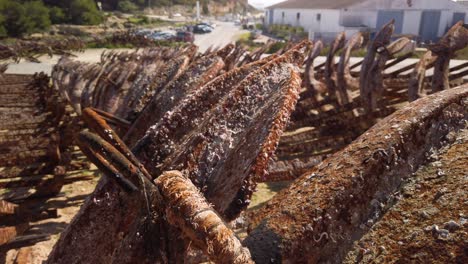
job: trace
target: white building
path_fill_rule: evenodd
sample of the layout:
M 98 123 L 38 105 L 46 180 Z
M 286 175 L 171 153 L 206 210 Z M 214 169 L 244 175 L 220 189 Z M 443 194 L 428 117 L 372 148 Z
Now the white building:
M 374 32 L 391 19 L 395 19 L 395 34 L 415 35 L 418 40 L 427 42 L 436 40 L 443 35 L 452 25 L 461 20 L 468 22 L 468 7 L 450 0 L 290 0 L 266 8 L 265 25 L 280 24 L 286 24 L 303 27 L 308 32 L 311 39 L 323 39 L 327 41 L 333 39 L 338 32 L 345 31 L 348 36 L 358 31 L 365 31 Z

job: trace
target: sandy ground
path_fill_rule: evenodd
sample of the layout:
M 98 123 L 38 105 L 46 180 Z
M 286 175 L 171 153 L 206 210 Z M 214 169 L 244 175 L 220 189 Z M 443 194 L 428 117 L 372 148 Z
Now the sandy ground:
M 31 228 L 23 235 L 42 234 L 46 234 L 50 236 L 50 240 L 43 241 L 35 244 L 29 247 L 31 250 L 31 264 L 41 264 L 47 258 L 55 243 L 58 239 L 60 235 L 76 214 L 86 198 L 94 189 L 99 178 L 99 172 L 96 170 L 90 172 L 97 176 L 92 180 L 76 182 L 72 184 L 65 185 L 58 196 L 47 200 L 46 207 L 51 209 L 56 208 L 59 218 L 52 218 L 31 223 Z M 19 250 L 13 249 L 7 252 L 6 264 L 13 264 Z
M 92 173 L 97 176 L 93 180 L 76 182 L 72 184 L 65 185 L 62 189 L 58 197 L 49 199 L 46 203 L 46 208 L 57 208 L 59 218 L 52 218 L 31 223 L 32 228 L 23 235 L 38 234 L 46 234 L 50 236 L 50 239 L 35 244 L 29 247 L 22 249 L 31 249 L 31 264 L 42 264 L 47 258 L 53 248 L 61 233 L 72 220 L 89 194 L 93 192 L 96 185 L 99 179 L 100 175 L 99 171 L 93 169 Z M 257 191 L 252 198 L 252 202 L 249 207 L 248 211 L 256 210 L 262 206 L 276 194 L 280 190 L 288 186 L 290 182 L 277 182 L 273 183 L 262 183 L 257 186 Z M 7 252 L 6 260 L 6 264 L 14 264 L 18 253 L 20 249 L 13 249 Z M 245 237 L 247 234 L 245 228 L 237 229 L 239 237 Z

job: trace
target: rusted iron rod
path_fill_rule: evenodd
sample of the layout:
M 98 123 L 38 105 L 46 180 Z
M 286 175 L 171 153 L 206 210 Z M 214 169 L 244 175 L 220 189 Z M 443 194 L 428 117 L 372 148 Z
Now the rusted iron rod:
M 108 122 L 119 127 L 127 128 L 128 129 L 131 125 L 131 123 L 127 120 L 118 117 L 109 113 L 96 108 L 90 108 L 97 113 Z
M 118 135 L 107 123 L 105 119 L 101 118 L 94 109 L 88 108 L 83 109 L 83 118 L 91 129 L 97 133 L 106 141 L 114 147 L 129 160 L 132 164 L 138 168 L 141 173 L 148 179 L 152 178 L 143 165 L 139 161 Z
M 143 175 L 124 155 L 107 142 L 96 135 L 87 131 L 83 131 L 78 135 L 77 140 L 78 144 L 85 155 L 90 159 L 109 177 L 113 179 L 125 190 L 131 192 L 139 190 L 128 178 L 139 180 Z
M 169 223 L 179 228 L 188 239 L 207 254 L 211 260 L 217 263 L 234 263 L 232 264 L 254 263 L 251 259 L 248 249 L 244 248 L 239 240 L 234 233 L 224 222 L 192 182 L 178 171 L 169 171 L 164 173 L 154 181 L 161 192 L 166 205 L 166 216 Z

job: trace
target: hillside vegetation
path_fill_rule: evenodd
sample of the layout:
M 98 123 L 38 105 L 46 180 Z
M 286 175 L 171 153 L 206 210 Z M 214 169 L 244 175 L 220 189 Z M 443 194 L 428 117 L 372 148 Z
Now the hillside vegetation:
M 99 25 L 107 18 L 99 9 L 100 5 L 104 11 L 118 11 L 128 13 L 137 12 L 149 7 L 154 8 L 171 7 L 176 5 L 181 6 L 194 7 L 197 0 L 93 0 L 0 0 L 0 37 L 21 37 L 28 34 L 47 31 L 52 24 Z M 247 0 L 200 0 L 203 14 L 208 15 L 212 6 L 236 6 L 247 7 Z

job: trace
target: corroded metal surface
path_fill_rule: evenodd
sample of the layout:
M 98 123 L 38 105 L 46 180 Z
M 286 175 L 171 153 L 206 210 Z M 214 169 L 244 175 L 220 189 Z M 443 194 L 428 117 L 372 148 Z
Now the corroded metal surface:
M 363 37 L 358 34 L 352 37 L 348 42 L 338 64 L 328 61 L 313 68 L 310 62 L 315 57 L 311 54 L 318 54 L 314 50 L 321 48 L 321 43 L 317 42 L 306 63 L 304 77 L 304 87 L 295 111 L 292 115 L 292 121 L 282 139 L 275 159 L 271 162 L 270 171 L 271 177 L 266 177 L 272 180 L 292 180 L 327 156 L 343 148 L 380 120 L 409 102 L 433 92 L 431 84 L 435 77 L 426 72 L 436 65 L 437 55 L 429 51 L 418 63 L 397 67 L 413 54 L 414 43 L 407 38 L 402 38 L 390 43 L 393 25 L 389 23 L 383 27 L 369 45 L 365 59 L 353 65 L 349 65 L 349 58 L 351 51 L 362 43 Z M 450 87 L 454 87 L 465 82 L 462 78 L 468 73 L 466 69 L 468 65 L 465 63 L 446 70 L 447 74 L 444 82 L 450 82 Z M 464 31 L 457 24 L 447 34 L 445 38 L 453 39 L 454 43 L 458 43 L 457 49 L 466 46 L 460 37 Z M 339 48 L 342 42 L 342 33 L 334 42 L 335 48 Z M 443 47 L 447 46 L 442 38 L 441 43 L 434 45 Z M 352 71 L 361 65 L 359 71 Z M 325 91 L 337 91 L 332 93 Z
M 17 75 L 3 74 L 0 83 L 0 187 L 2 191 L 0 198 L 0 208 L 1 244 L 8 244 L 8 246 L 21 240 L 18 236 L 28 229 L 30 221 L 35 221 L 56 216 L 57 212 L 53 210 L 43 211 L 31 205 L 27 205 L 27 200 L 54 196 L 58 194 L 64 184 L 70 180 L 65 181 L 63 175 L 70 162 L 69 155 L 70 145 L 62 138 L 66 133 L 70 121 L 64 104 L 55 90 L 51 89 L 48 76 L 42 73 L 32 75 Z M 17 187 L 24 190 L 21 195 L 16 195 Z
M 440 39 L 438 43 L 429 46 L 429 48 L 433 53 L 437 55 L 434 68 L 434 75 L 432 79 L 432 91 L 435 92 L 450 88 L 449 77 L 449 65 L 450 59 L 454 56 L 455 52 L 466 47 L 468 44 L 468 30 L 464 24 L 462 20 L 456 24 Z
M 433 263 L 464 263 L 468 258 L 466 244 L 468 240 L 468 230 L 465 200 L 467 196 L 466 189 L 468 182 L 466 175 L 468 171 L 468 130 L 465 128 L 460 131 L 451 131 L 448 136 L 453 143 L 438 150 L 431 151 L 429 159 L 430 163 L 423 166 L 410 178 L 405 181 L 404 186 L 394 197 L 394 204 L 363 237 L 356 241 L 345 259 L 344 263 L 406 262 Z M 389 203 L 378 205 L 387 207 Z
M 58 164 L 60 161 L 60 134 L 59 125 L 65 113 L 64 105 L 60 101 L 58 95 L 48 87 L 48 77 L 44 75 L 39 74 L 34 76 L 24 76 L 25 79 L 15 79 L 14 76 L 3 79 L 7 84 L 0 84 L 0 107 L 2 110 L 0 116 L 0 160 L 0 167 L 11 167 L 23 165 L 24 166 L 47 161 L 49 165 Z M 3 168 L 0 177 L 8 177 L 8 168 Z
M 309 43 L 305 42 L 289 52 L 267 63 L 263 61 L 253 65 L 247 65 L 239 71 L 229 73 L 198 89 L 201 93 L 188 98 L 181 111 L 185 115 L 187 110 L 198 109 L 200 116 L 206 108 L 202 122 L 194 127 L 190 137 L 182 142 L 164 164 L 167 168 L 180 167 L 201 191 L 207 200 L 220 215 L 231 219 L 248 205 L 253 186 L 254 180 L 264 175 L 268 159 L 273 152 L 297 100 L 300 82 L 297 66 L 303 62 L 303 58 L 298 51 L 305 48 Z M 123 155 L 126 150 L 120 150 L 86 132 L 80 134 L 80 141 L 86 154 L 98 164 L 109 177 L 115 179 L 122 177 L 129 180 L 140 191 L 134 191 L 131 185 L 122 184 L 116 185 L 114 180 L 102 179 L 91 198 L 85 203 L 80 212 L 60 238 L 49 258 L 48 263 L 58 263 L 70 261 L 109 263 L 119 263 L 155 261 L 164 263 L 183 259 L 187 249 L 179 230 L 167 222 L 163 216 L 164 200 L 155 186 L 145 177 L 141 177 L 128 155 Z M 134 149 L 134 153 L 145 166 L 152 166 L 150 160 L 139 156 L 147 145 Z M 213 99 L 212 106 L 199 104 L 194 98 L 203 94 Z M 207 56 L 213 58 L 215 66 L 223 49 Z M 71 248 L 76 252 L 86 252 L 92 249 L 101 254 L 73 254 Z M 106 124 L 92 121 L 92 127 L 101 127 L 105 133 Z M 207 92 L 218 87 L 222 90 L 212 96 Z M 117 147 L 120 140 L 112 141 L 118 134 L 112 134 L 109 138 Z M 157 178 L 160 174 L 154 174 L 154 168 L 148 168 L 153 178 Z M 206 174 L 199 173 L 200 170 L 211 172 L 213 176 L 208 178 Z M 90 227 L 89 220 L 100 224 Z M 122 191 L 118 186 L 129 186 Z M 217 101 L 224 93 L 226 98 Z M 242 144 L 246 138 L 248 144 Z M 240 83 L 232 83 L 236 79 Z M 213 60 L 207 60 L 211 65 Z M 253 72 L 247 73 L 248 68 Z
M 75 51 L 83 51 L 86 45 L 85 42 L 78 38 L 74 37 L 69 37 L 62 39 L 47 39 L 38 41 L 30 40 L 17 40 L 11 44 L 0 44 L 0 60 L 4 60 L 11 59 L 18 62 L 22 59 L 24 59 L 35 62 L 38 62 L 38 57 L 45 54 L 51 56 L 55 54 L 60 55 L 71 54 L 68 52 Z
M 159 121 L 167 111 L 171 110 L 179 103 L 181 99 L 194 92 L 208 82 L 214 77 L 218 75 L 220 71 L 225 65 L 222 58 L 215 54 L 214 54 L 198 59 L 192 63 L 190 67 L 177 78 L 168 83 L 159 93 L 155 94 L 135 121 L 130 129 L 125 136 L 124 139 L 129 146 L 133 147 L 137 141 L 142 137 L 148 128 Z
M 203 119 L 207 112 L 211 111 L 216 105 L 221 100 L 232 91 L 232 87 L 236 86 L 250 74 L 277 57 L 274 55 L 264 59 L 233 70 L 221 75 L 190 95 L 185 99 L 171 111 L 165 114 L 163 118 L 154 126 L 150 127 L 145 135 L 134 149 L 139 152 L 139 157 L 143 160 L 152 160 L 146 166 L 153 174 L 157 174 L 161 172 L 159 166 L 185 139 L 191 135 L 192 131 L 199 129 Z M 143 144 L 145 149 L 140 151 Z
M 101 63 L 92 65 L 69 61 L 56 71 L 55 84 L 83 117 L 93 133 L 84 131 L 77 136 L 82 151 L 107 175 L 58 242 L 48 262 L 57 263 L 73 261 L 106 263 L 159 262 L 163 263 L 186 260 L 193 249 L 200 249 L 214 261 L 231 262 L 239 256 L 249 261 L 244 249 L 223 221 L 235 219 L 248 205 L 257 181 L 292 179 L 320 162 L 315 169 L 306 173 L 252 218 L 256 227 L 245 242 L 257 263 L 288 261 L 341 261 L 359 235 L 361 237 L 375 220 L 374 215 L 385 211 L 375 207 L 373 200 L 385 199 L 398 189 L 403 180 L 425 162 L 425 154 L 428 150 L 440 148 L 439 138 L 447 135 L 447 129 L 458 130 L 466 118 L 466 87 L 423 98 L 381 122 L 347 148 L 341 150 L 370 127 L 408 102 L 408 83 L 417 83 L 417 96 L 423 96 L 426 91 L 420 91 L 435 77 L 424 74 L 431 65 L 431 59 L 386 73 L 387 69 L 395 66 L 411 56 L 415 44 L 405 37 L 392 42 L 393 20 L 381 30 L 371 44 L 365 60 L 349 66 L 349 54 L 363 44 L 364 37 L 358 34 L 347 43 L 344 34 L 338 35 L 329 52 L 327 62 L 314 67 L 313 62 L 323 48 L 320 42 L 313 45 L 306 41 L 296 46 L 290 42 L 274 56 L 259 60 L 269 44 L 247 54 L 240 46 L 229 45 L 221 49 L 210 48 L 204 54 L 196 53 L 196 47 L 146 50 L 141 57 L 136 53 L 117 53 L 103 54 Z M 462 78 L 465 66 L 458 66 L 447 71 L 454 74 L 447 80 Z M 287 133 L 282 136 L 300 93 L 302 97 Z M 335 53 L 345 48 L 339 63 L 334 63 Z M 72 249 L 82 253 L 94 250 L 100 254 L 73 254 Z M 265 177 L 269 163 L 271 178 Z M 305 81 L 300 80 L 303 65 Z M 176 169 L 182 173 L 164 173 Z M 352 71 L 360 66 L 361 73 Z M 404 74 L 412 69 L 414 74 Z M 200 216 L 210 214 L 209 219 Z
M 102 55 L 102 62 L 97 64 L 87 64 L 78 62 L 66 57 L 62 57 L 57 65 L 55 65 L 52 74 L 54 87 L 60 91 L 65 99 L 70 102 L 78 114 L 86 107 L 94 107 L 125 119 L 131 117 L 141 110 L 148 100 L 174 78 L 184 71 L 194 53 L 194 47 L 174 49 L 161 48 L 146 49 L 141 52 L 106 53 Z M 169 58 L 173 58 L 170 63 L 165 64 L 161 62 Z
M 164 173 L 156 179 L 156 183 L 166 204 L 165 206 L 166 216 L 169 223 L 179 228 L 187 238 L 199 248 L 203 250 L 215 263 L 231 263 L 235 264 L 254 263 L 251 259 L 248 249 L 244 248 L 239 240 L 234 233 L 224 222 L 206 200 L 197 187 L 187 178 L 177 171 L 169 171 Z
M 252 231 L 244 243 L 250 250 L 254 261 L 260 263 L 288 261 L 337 262 L 342 260 L 354 241 L 365 233 L 385 211 L 379 204 L 386 204 L 394 193 L 398 191 L 400 184 L 421 166 L 427 162 L 427 155 L 433 150 L 451 143 L 450 133 L 465 127 L 468 116 L 467 100 L 468 96 L 468 85 L 426 97 L 415 102 L 383 120 L 343 150 L 331 156 L 312 170 L 304 174 L 288 188 L 279 194 L 254 216 Z

